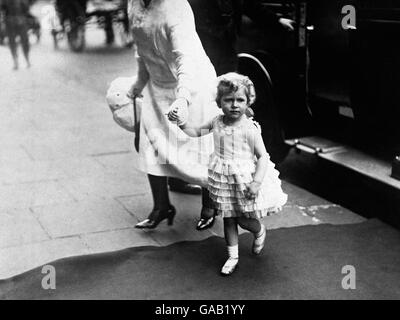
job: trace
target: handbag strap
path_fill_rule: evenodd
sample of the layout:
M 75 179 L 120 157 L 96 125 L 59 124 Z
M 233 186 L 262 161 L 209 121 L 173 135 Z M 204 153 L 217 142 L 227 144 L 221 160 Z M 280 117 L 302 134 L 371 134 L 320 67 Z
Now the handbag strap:
M 134 115 L 134 119 L 135 125 L 136 126 L 138 122 L 137 117 L 137 108 L 136 101 L 137 97 L 136 94 L 133 98 Z
M 136 100 L 138 97 L 136 94 L 133 98 L 134 115 L 135 129 L 135 138 L 134 143 L 136 151 L 139 152 L 139 142 L 140 136 L 139 138 L 140 132 L 140 122 L 138 118 L 137 117 L 137 105 Z

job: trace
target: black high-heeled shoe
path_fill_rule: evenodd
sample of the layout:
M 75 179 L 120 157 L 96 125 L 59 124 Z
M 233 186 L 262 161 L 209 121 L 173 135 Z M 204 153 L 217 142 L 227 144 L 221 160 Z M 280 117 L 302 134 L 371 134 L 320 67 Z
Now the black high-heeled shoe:
M 214 213 L 212 217 L 208 218 L 205 218 L 201 217 L 196 226 L 196 230 L 201 231 L 211 228 L 214 224 L 216 215 L 217 215 L 217 211 L 218 210 L 214 209 Z
M 171 205 L 170 208 L 166 210 L 153 210 L 150 214 L 148 218 L 142 221 L 135 225 L 135 228 L 144 229 L 155 229 L 161 221 L 167 219 L 167 222 L 169 226 L 173 225 L 173 222 L 176 212 L 175 208 Z

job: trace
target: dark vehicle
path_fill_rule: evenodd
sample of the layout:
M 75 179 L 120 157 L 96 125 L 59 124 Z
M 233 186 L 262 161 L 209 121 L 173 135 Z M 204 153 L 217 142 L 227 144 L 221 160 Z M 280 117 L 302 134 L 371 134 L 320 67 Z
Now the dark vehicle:
M 59 18 L 60 27 L 54 25 L 52 32 L 55 48 L 58 48 L 58 42 L 65 34 L 69 45 L 72 51 L 79 52 L 83 51 L 85 44 L 85 32 L 87 24 L 96 24 L 100 27 L 105 30 L 106 36 L 106 43 L 111 45 L 114 41 L 114 32 L 113 25 L 116 24 L 120 33 L 129 46 L 128 34 L 127 9 L 127 0 L 56 0 L 55 4 L 55 8 Z
M 365 177 L 369 184 L 372 180 L 382 185 L 379 190 L 386 195 L 390 195 L 390 199 L 377 196 L 375 201 L 381 201 L 394 216 L 399 213 L 400 167 L 400 128 L 399 122 L 400 116 L 400 41 L 400 2 L 396 0 L 310 0 L 306 1 L 288 1 L 264 2 L 273 10 L 296 21 L 296 31 L 290 34 L 275 30 L 260 31 L 255 28 L 249 20 L 245 19 L 240 42 L 240 71 L 256 79 L 260 99 L 255 109 L 257 120 L 264 123 L 267 129 L 264 136 L 272 156 L 279 162 L 283 160 L 288 151 L 283 145 L 314 155 L 319 159 L 344 167 Z M 394 217 L 396 224 L 400 225 L 400 217 Z

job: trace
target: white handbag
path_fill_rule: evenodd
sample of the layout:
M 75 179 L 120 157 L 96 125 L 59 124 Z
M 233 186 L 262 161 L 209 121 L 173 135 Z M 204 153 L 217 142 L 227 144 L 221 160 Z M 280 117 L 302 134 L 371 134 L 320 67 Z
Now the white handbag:
M 133 100 L 127 96 L 128 92 L 132 85 L 136 81 L 136 77 L 119 77 L 112 82 L 107 92 L 106 99 L 113 116 L 114 121 L 121 127 L 131 132 L 134 132 L 138 134 L 141 111 L 141 105 L 142 99 L 138 97 Z

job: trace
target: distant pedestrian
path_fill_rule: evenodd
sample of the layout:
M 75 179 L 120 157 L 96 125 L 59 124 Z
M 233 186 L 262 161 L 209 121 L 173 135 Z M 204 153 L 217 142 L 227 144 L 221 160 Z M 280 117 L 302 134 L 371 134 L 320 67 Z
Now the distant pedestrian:
M 220 272 L 224 275 L 229 275 L 234 271 L 239 261 L 238 244 L 238 225 L 254 234 L 253 253 L 258 255 L 265 245 L 266 229 L 259 219 L 273 212 L 277 212 L 287 202 L 287 196 L 282 190 L 278 172 L 269 157 L 261 135 L 261 130 L 258 124 L 246 116 L 246 111 L 255 100 L 255 91 L 253 83 L 248 77 L 234 73 L 229 73 L 219 77 L 216 101 L 218 106 L 222 109 L 224 115 L 219 115 L 209 122 L 197 127 L 187 123 L 177 112 L 171 111 L 168 118 L 172 121 L 177 121 L 180 128 L 188 135 L 192 137 L 198 137 L 212 132 L 214 140 L 214 152 L 210 158 L 208 169 L 208 189 L 218 214 L 224 218 L 224 230 L 228 253 L 228 259 Z
M 14 64 L 14 70 L 18 70 L 19 66 L 17 46 L 17 38 L 19 37 L 26 63 L 28 69 L 31 65 L 29 55 L 30 50 L 30 46 L 28 34 L 29 24 L 29 18 L 30 0 L 1 0 L 1 10 L 4 15 L 6 31 L 6 34 L 11 52 Z

